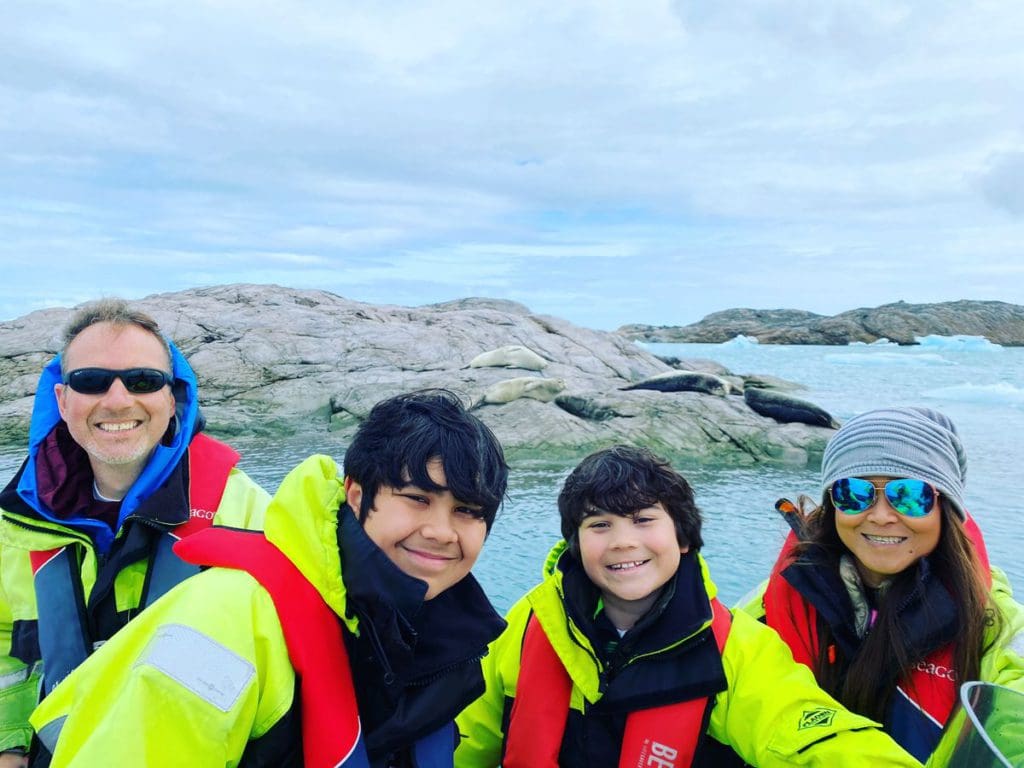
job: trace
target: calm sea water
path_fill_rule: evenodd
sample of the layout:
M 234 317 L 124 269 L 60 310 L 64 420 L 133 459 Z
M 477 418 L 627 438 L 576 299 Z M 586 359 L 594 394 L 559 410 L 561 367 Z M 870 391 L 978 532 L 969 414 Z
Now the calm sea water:
M 970 340 L 936 339 L 919 347 L 871 346 L 834 347 L 753 345 L 734 342 L 718 345 L 692 344 L 644 344 L 654 354 L 716 360 L 735 373 L 771 374 L 801 383 L 808 388 L 796 394 L 825 408 L 841 421 L 869 408 L 887 405 L 926 405 L 949 414 L 961 432 L 969 458 L 967 504 L 985 533 L 992 562 L 1007 571 L 1018 595 L 1024 591 L 1024 495 L 1015 485 L 1024 479 L 1024 349 L 1004 349 Z M 817 492 L 817 468 L 769 467 L 735 468 L 679 462 L 675 465 L 691 481 L 704 516 L 705 555 L 724 601 L 733 603 L 768 574 L 787 529 L 772 507 L 778 497 Z M 475 571 L 497 608 L 502 611 L 538 580 L 543 559 L 559 535 L 555 501 L 560 484 L 575 462 L 547 463 L 533 460 L 514 462 L 509 499 L 498 518 Z M 311 452 L 324 452 L 341 459 L 345 447 L 326 434 L 320 443 L 237 439 L 231 441 L 243 453 L 242 467 L 269 490 L 273 490 L 287 471 Z M 0 479 L 6 481 L 21 462 L 21 452 L 0 449 Z

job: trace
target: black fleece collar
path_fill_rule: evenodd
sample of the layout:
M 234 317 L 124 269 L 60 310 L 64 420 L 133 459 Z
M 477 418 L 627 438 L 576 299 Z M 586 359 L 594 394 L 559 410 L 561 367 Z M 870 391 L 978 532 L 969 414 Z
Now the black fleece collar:
M 674 578 L 667 582 L 654 605 L 618 643 L 608 644 L 609 638 L 617 640 L 617 634 L 603 613 L 592 619 L 599 593 L 576 560 L 567 554 L 561 560 L 566 611 L 602 658 L 602 698 L 594 708 L 604 711 L 623 713 L 714 694 L 725 689 L 727 685 L 720 654 L 711 628 L 701 629 L 712 617 L 712 610 L 696 552 L 683 555 Z
M 419 679 L 465 660 L 482 656 L 488 644 L 501 633 L 506 625 L 490 603 L 476 579 L 470 574 L 431 600 L 424 600 L 428 584 L 401 571 L 368 536 L 349 505 L 343 504 L 339 509 L 338 537 L 345 584 L 352 610 L 362 623 L 370 622 L 367 631 L 376 633 L 386 658 L 400 679 Z
M 703 581 L 697 555 L 692 552 L 683 555 L 674 577 L 666 583 L 653 606 L 623 637 L 619 649 L 620 654 L 635 655 L 656 652 L 697 632 L 712 616 L 710 603 Z M 558 566 L 563 573 L 563 586 L 566 610 L 572 620 L 598 648 L 601 638 L 600 626 L 606 628 L 611 625 L 603 613 L 594 616 L 600 592 L 589 579 L 580 563 L 567 552 L 560 560 Z
M 913 571 L 906 577 L 912 579 L 911 590 L 904 592 L 899 604 L 894 606 L 901 632 L 909 641 L 909 647 L 916 656 L 922 657 L 954 640 L 957 636 L 958 612 L 955 601 L 947 588 L 934 572 L 929 557 L 923 557 L 913 567 Z M 818 550 L 808 550 L 782 572 L 782 577 L 807 600 L 830 627 L 846 658 L 852 658 L 859 647 L 861 641 L 856 632 L 853 605 L 838 573 L 838 565 Z M 897 599 L 890 589 L 885 600 Z
M 502 632 L 506 623 L 498 616 L 471 574 L 430 601 L 423 601 L 427 584 L 404 573 L 373 543 L 347 503 L 339 508 L 338 542 L 350 611 L 359 621 L 358 637 L 345 632 L 368 752 L 373 764 L 407 764 L 409 744 L 449 722 L 485 690 L 479 660 L 485 653 L 487 644 Z M 405 755 L 395 762 L 396 755 Z

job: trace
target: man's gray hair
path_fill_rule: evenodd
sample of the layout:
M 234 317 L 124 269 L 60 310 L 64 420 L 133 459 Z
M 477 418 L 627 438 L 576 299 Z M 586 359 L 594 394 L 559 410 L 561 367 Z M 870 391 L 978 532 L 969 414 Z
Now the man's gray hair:
M 67 350 L 72 341 L 83 331 L 93 325 L 100 323 L 109 323 L 121 327 L 133 325 L 151 333 L 161 342 L 167 352 L 169 367 L 171 363 L 171 352 L 167 340 L 162 333 L 156 320 L 148 314 L 140 310 L 132 308 L 127 301 L 117 298 L 104 298 L 84 305 L 76 311 L 69 321 L 64 331 L 64 343 L 61 351 L 62 367 L 62 374 L 65 373 L 63 362 Z

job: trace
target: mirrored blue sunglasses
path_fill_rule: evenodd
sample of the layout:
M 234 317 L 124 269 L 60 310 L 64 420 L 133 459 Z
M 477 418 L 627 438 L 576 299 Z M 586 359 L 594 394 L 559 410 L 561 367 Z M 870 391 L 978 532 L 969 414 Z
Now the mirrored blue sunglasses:
M 923 517 L 930 513 L 934 505 L 937 492 L 931 485 L 922 480 L 904 478 L 891 480 L 884 485 L 885 498 L 890 506 L 900 514 L 909 517 Z M 872 507 L 876 502 L 879 489 L 870 481 L 862 478 L 843 478 L 834 482 L 829 491 L 835 509 L 844 514 L 852 515 L 861 513 Z

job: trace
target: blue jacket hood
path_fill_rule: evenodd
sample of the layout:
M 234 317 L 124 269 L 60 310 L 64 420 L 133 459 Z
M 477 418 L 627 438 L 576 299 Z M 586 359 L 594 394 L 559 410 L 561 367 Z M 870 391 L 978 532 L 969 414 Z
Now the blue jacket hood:
M 118 529 L 151 493 L 165 482 L 185 455 L 199 423 L 198 391 L 195 374 L 184 357 L 172 342 L 167 340 L 171 355 L 173 381 L 172 390 L 176 403 L 171 440 L 158 443 L 145 467 L 122 501 L 118 522 Z M 42 502 L 38 494 L 36 461 L 40 445 L 62 420 L 58 408 L 54 386 L 62 381 L 60 359 L 59 354 L 43 369 L 37 386 L 29 433 L 29 448 L 27 461 L 17 488 L 18 494 L 29 506 L 46 519 L 86 531 L 92 536 L 101 552 L 108 551 L 115 535 L 104 522 L 88 518 L 60 518 Z

